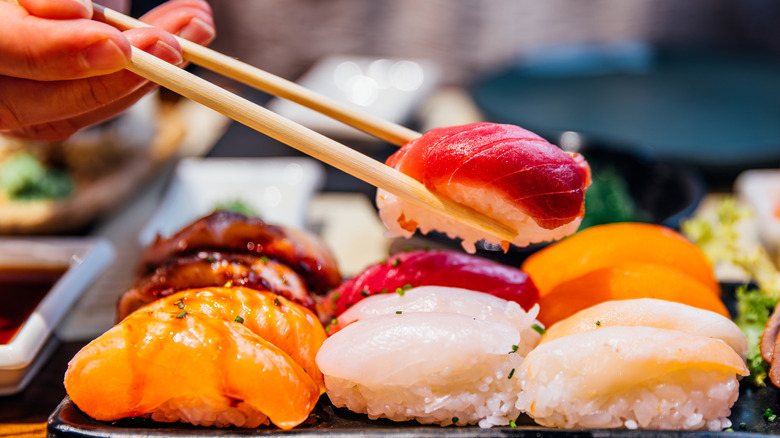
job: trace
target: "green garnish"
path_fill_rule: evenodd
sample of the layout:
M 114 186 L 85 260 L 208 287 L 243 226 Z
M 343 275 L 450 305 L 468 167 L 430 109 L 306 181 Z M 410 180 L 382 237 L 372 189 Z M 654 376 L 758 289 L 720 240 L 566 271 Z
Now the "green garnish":
M 183 311 L 175 317 L 178 319 L 182 319 L 185 316 L 187 315 L 187 311 Z
M 542 335 L 546 334 L 546 332 L 545 328 L 544 328 L 538 324 L 533 324 L 531 328 L 537 332 L 538 333 Z
M 380 289 L 382 290 L 378 292 L 383 294 L 385 293 L 388 293 L 388 289 L 386 288 L 382 288 L 384 289 Z
M 517 426 L 514 420 L 510 420 L 509 425 L 512 428 L 516 428 Z
M 401 296 L 403 296 L 405 294 L 405 290 L 404 289 L 399 287 L 400 288 L 396 288 L 396 293 Z
M 266 256 L 261 256 L 260 259 L 263 264 L 267 264 L 269 262 L 269 258 Z
M 275 297 L 274 300 L 274 305 L 278 307 L 278 306 L 282 306 L 281 305 L 280 301 L 278 297 Z
M 686 221 L 681 228 L 684 234 L 702 250 L 713 265 L 727 265 L 741 270 L 759 287 L 751 289 L 744 285 L 736 290 L 737 305 L 737 314 L 734 321 L 744 333 L 748 341 L 747 364 L 751 376 L 745 381 L 759 387 L 766 386 L 766 380 L 769 367 L 760 354 L 760 338 L 768 318 L 780 299 L 780 273 L 762 246 L 748 251 L 743 243 L 741 224 L 752 217 L 752 211 L 744 206 L 739 205 L 733 197 L 726 197 L 716 206 L 714 217 L 699 217 Z
M 401 262 L 400 258 L 396 258 L 391 262 L 391 266 L 396 267 L 401 264 Z
M 226 282 L 223 286 L 223 287 L 228 288 L 232 287 L 233 285 L 232 280 L 230 280 Z
M 338 323 L 338 322 L 337 318 L 334 318 L 332 319 L 330 324 L 333 325 L 337 325 Z
M 245 321 L 245 319 L 239 315 L 238 317 L 237 315 L 234 321 L 243 324 Z
M 767 408 L 763 414 L 764 418 L 769 422 L 773 422 L 776 420 L 777 416 L 778 415 L 774 414 L 772 409 L 771 408 Z
M 595 325 L 598 327 L 602 326 L 601 325 L 601 322 L 600 321 L 596 321 Z
M 399 310 L 394 313 L 398 314 L 402 314 L 402 311 Z
M 456 423 L 460 420 L 459 419 L 458 417 L 452 417 L 452 423 Z
M 341 295 L 339 294 L 341 293 L 337 293 L 331 296 L 331 301 L 335 303 L 335 302 L 339 300 Z
M 183 298 L 180 299 L 174 303 L 179 309 L 183 309 L 185 306 L 183 302 Z
M 69 197 L 74 189 L 74 184 L 70 175 L 64 171 L 47 167 L 33 154 L 23 152 L 18 153 L 4 161 L 0 166 L 0 192 L 5 192 L 9 199 L 16 200 L 60 199 Z
M 724 429 L 724 432 L 732 432 L 734 431 L 733 428 L 728 428 Z
M 519 350 L 519 346 L 515 345 L 512 345 L 512 351 L 509 352 L 509 354 L 515 353 Z
M 204 260 L 210 263 L 213 263 L 217 261 L 217 260 L 218 259 L 211 255 L 209 255 L 205 257 Z
M 249 217 L 254 217 L 259 215 L 256 210 L 245 202 L 239 199 L 236 199 L 224 202 L 223 202 L 215 206 L 214 211 L 229 211 L 242 214 Z
M 515 372 L 515 368 L 513 368 L 508 375 L 507 379 L 511 379 L 513 376 Z
M 367 297 L 370 296 L 370 292 L 369 291 L 364 289 L 360 293 L 363 297 Z
M 741 429 L 745 429 L 747 426 L 748 425 L 744 422 L 740 422 L 739 424 L 739 428 Z

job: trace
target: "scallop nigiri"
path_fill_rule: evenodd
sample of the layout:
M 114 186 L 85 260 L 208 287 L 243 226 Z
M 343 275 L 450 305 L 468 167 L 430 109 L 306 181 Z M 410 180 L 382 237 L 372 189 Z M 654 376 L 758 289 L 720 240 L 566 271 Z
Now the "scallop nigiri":
M 65 377 L 64 384 L 71 401 L 90 417 L 104 422 L 129 417 L 147 417 L 160 422 L 180 421 L 205 426 L 227 426 L 254 427 L 271 422 L 283 429 L 289 429 L 306 420 L 320 397 L 320 388 L 303 367 L 280 349 L 253 333 L 239 322 L 182 311 L 166 312 L 152 312 L 141 309 L 133 314 L 80 350 L 70 362 Z
M 689 430 L 704 429 L 719 431 L 731 425 L 728 417 L 739 392 L 738 376 L 748 375 L 748 371 L 740 355 L 720 339 L 690 334 L 681 331 L 647 327 L 612 326 L 566 336 L 541 344 L 528 354 L 517 373 L 522 385 L 517 406 L 541 425 L 568 428 L 636 428 Z
M 537 322 L 535 318 L 539 310 L 537 305 L 527 313 L 515 302 L 505 300 L 486 293 L 459 288 L 432 286 L 423 286 L 398 293 L 375 295 L 360 301 L 338 317 L 332 327 L 331 334 L 356 321 L 381 315 L 400 313 L 425 312 L 450 313 L 470 316 L 479 320 L 490 320 L 508 324 L 516 328 L 521 335 L 519 350 L 525 352 L 529 351 L 540 341 L 540 335 L 533 327 Z
M 581 155 L 565 152 L 533 133 L 517 126 L 488 123 L 477 123 L 468 125 L 434 129 L 404 146 L 387 160 L 386 164 L 423 183 L 429 190 L 500 220 L 519 232 L 512 242 L 502 242 L 495 238 L 381 190 L 377 191 L 377 203 L 383 221 L 392 235 L 410 237 L 418 228 L 423 234 L 438 229 L 453 238 L 461 238 L 463 247 L 469 252 L 475 252 L 475 242 L 483 239 L 505 247 L 510 243 L 523 247 L 531 243 L 558 239 L 576 231 L 584 213 L 584 196 L 590 181 L 590 168 Z
M 746 337 L 742 331 L 732 320 L 717 313 L 675 302 L 646 298 L 641 299 L 608 301 L 585 309 L 548 327 L 542 342 L 548 342 L 561 337 L 611 326 L 637 326 L 661 328 L 681 331 L 691 334 L 700 335 L 722 340 L 730 346 L 744 359 L 748 348 Z
M 265 292 L 239 287 L 211 287 L 182 291 L 151 303 L 143 309 L 149 311 L 187 312 L 187 314 L 199 314 L 241 323 L 251 331 L 282 350 L 303 367 L 312 379 L 322 386 L 322 376 L 315 364 L 315 356 L 326 336 L 324 328 L 312 312 L 272 292 Z
M 514 373 L 522 362 L 524 351 L 515 351 L 522 341 L 519 331 L 511 325 L 495 321 L 481 320 L 465 315 L 445 313 L 403 313 L 382 315 L 354 322 L 327 339 L 317 355 L 317 363 L 324 374 L 328 397 L 335 406 L 366 414 L 371 418 L 388 418 L 395 421 L 416 420 L 423 424 L 462 425 L 479 423 L 483 427 L 508 424 L 521 413 L 515 406 L 520 387 Z

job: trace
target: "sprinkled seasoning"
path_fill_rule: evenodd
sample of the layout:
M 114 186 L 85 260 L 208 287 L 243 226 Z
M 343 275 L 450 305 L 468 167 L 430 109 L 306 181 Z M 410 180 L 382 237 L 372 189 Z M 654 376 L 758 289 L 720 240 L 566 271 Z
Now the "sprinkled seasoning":
M 183 302 L 183 298 L 180 299 L 174 303 L 179 309 L 183 309 L 185 306 Z
M 237 315 L 234 321 L 243 324 L 245 321 L 245 319 L 239 315 L 238 317 Z
M 542 335 L 546 334 L 546 330 L 541 326 L 538 324 L 533 324 L 531 328 L 537 332 L 538 333 Z
M 274 305 L 277 306 L 281 306 L 281 305 L 280 301 L 278 297 L 274 298 Z
M 175 317 L 178 319 L 182 319 L 185 316 L 187 315 L 187 311 L 183 311 Z
M 595 325 L 598 327 L 602 326 L 601 325 L 601 322 L 600 321 L 596 321 Z

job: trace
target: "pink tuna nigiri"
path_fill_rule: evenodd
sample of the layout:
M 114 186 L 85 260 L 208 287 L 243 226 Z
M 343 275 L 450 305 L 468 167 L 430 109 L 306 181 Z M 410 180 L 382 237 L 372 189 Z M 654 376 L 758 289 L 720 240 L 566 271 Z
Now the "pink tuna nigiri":
M 359 274 L 343 283 L 328 294 L 322 302 L 318 304 L 318 314 L 322 321 L 328 321 L 365 297 L 380 293 L 395 293 L 399 289 L 421 286 L 447 286 L 463 288 L 486 293 L 520 304 L 525 310 L 529 310 L 538 300 L 538 292 L 529 276 L 519 269 L 477 256 L 452 251 L 436 250 L 414 250 L 393 255 L 385 261 L 369 266 Z
M 409 237 L 419 228 L 422 233 L 438 230 L 462 239 L 463 247 L 469 252 L 475 252 L 474 242 L 484 239 L 507 248 L 509 243 L 522 246 L 532 243 L 559 239 L 576 231 L 584 213 L 584 197 L 591 180 L 589 166 L 581 155 L 565 152 L 533 133 L 517 126 L 485 123 L 434 129 L 404 146 L 387 160 L 386 164 L 420 181 L 430 190 L 499 220 L 517 230 L 518 234 L 512 242 L 499 242 L 496 238 L 390 194 L 380 189 L 377 194 L 377 201 L 382 219 L 392 234 Z

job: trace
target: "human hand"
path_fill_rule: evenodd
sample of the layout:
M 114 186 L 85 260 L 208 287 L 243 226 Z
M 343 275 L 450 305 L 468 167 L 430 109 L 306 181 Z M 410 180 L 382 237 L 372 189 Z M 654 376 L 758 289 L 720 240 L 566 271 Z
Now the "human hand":
M 129 107 L 157 85 L 123 69 L 129 61 L 131 44 L 175 65 L 184 65 L 179 45 L 171 33 L 204 45 L 214 40 L 215 32 L 210 6 L 203 0 L 172 0 L 152 10 L 140 19 L 157 28 L 135 29 L 122 32 L 109 25 L 92 20 L 92 0 L 17 0 L 18 5 L 0 0 L 0 123 L 0 132 L 24 138 L 53 141 L 65 139 L 81 128 L 109 119 Z

